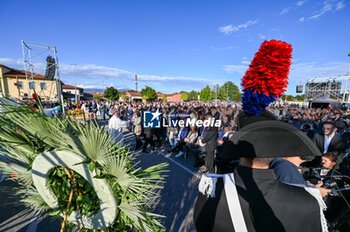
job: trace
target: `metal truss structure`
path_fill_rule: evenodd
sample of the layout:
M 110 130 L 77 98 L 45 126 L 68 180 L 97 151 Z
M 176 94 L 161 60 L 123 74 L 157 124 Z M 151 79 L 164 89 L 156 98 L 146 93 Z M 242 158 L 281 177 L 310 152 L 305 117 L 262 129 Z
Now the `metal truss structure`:
M 326 96 L 331 98 L 335 98 L 340 100 L 344 103 L 349 103 L 350 90 L 348 88 L 348 82 L 350 78 L 349 74 L 344 75 L 335 77 L 314 78 L 307 81 L 305 87 L 305 97 L 308 98 L 317 98 L 322 96 Z M 343 89 L 341 91 L 341 89 L 343 85 Z M 341 93 L 343 94 L 341 97 Z
M 342 82 L 338 80 L 331 79 L 327 79 L 323 80 L 323 79 L 319 80 L 315 78 L 315 79 L 308 80 L 305 86 L 305 97 L 314 99 L 322 96 L 326 96 L 331 98 L 335 98 L 339 99 L 340 98 Z
M 348 65 L 348 69 L 345 75 L 329 77 L 314 78 L 307 80 L 305 87 L 305 98 L 316 98 L 322 96 L 326 96 L 332 98 L 336 98 L 342 101 L 342 103 L 350 103 L 350 91 L 349 87 L 350 71 L 350 62 Z M 350 52 L 349 55 L 350 57 Z M 343 85 L 343 90 L 342 88 Z
M 60 80 L 59 65 L 57 51 L 55 46 L 37 44 L 26 42 L 22 40 L 21 42 L 23 55 L 23 59 L 24 69 L 26 77 L 27 82 L 32 79 L 44 70 L 44 63 L 46 64 L 45 58 L 50 55 L 55 59 L 55 63 L 47 66 L 46 69 L 54 67 L 55 69 L 55 74 L 54 79 L 57 84 L 57 101 L 61 101 L 63 103 L 62 89 Z M 27 86 L 28 90 L 29 93 L 29 86 Z

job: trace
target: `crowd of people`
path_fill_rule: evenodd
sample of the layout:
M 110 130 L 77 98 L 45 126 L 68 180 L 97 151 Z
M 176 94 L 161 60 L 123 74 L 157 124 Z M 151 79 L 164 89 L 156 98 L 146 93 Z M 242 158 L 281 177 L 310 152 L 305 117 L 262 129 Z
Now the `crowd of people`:
M 65 108 L 68 109 L 77 107 L 82 109 L 86 114 L 90 114 L 94 118 L 99 117 L 104 121 L 117 113 L 117 117 L 126 122 L 126 124 L 135 135 L 136 139 L 136 149 L 142 148 L 144 153 L 149 145 L 153 151 L 164 143 L 169 144 L 169 151 L 177 157 L 193 155 L 196 159 L 195 166 L 202 167 L 204 164 L 203 172 L 207 171 L 214 172 L 214 155 L 219 159 L 225 145 L 228 140 L 237 129 L 236 118 L 241 109 L 240 103 L 215 103 L 193 102 L 171 103 L 162 102 L 140 103 L 117 102 L 103 101 L 82 101 L 77 106 L 70 102 L 66 103 Z M 266 109 L 273 113 L 278 120 L 288 123 L 300 129 L 312 140 L 313 140 L 322 153 L 331 152 L 336 154 L 339 161 L 343 159 L 346 151 L 350 146 L 350 112 L 343 109 L 330 109 L 332 108 L 317 109 L 278 103 Z M 143 119 L 143 111 L 161 111 L 162 117 L 162 122 L 160 128 L 144 128 Z M 195 123 L 190 124 L 185 122 L 193 122 L 193 120 L 220 120 L 220 126 L 205 126 L 196 127 Z M 311 162 L 307 165 L 321 165 L 321 159 L 319 158 Z M 141 138 L 145 138 L 143 143 Z M 179 123 L 182 119 L 183 124 Z
M 242 108 L 241 103 L 229 102 L 223 103 L 189 102 L 174 103 L 158 102 L 139 103 L 119 102 L 90 101 L 81 103 L 81 108 L 86 113 L 92 114 L 104 121 L 109 118 L 109 129 L 118 128 L 118 141 L 122 140 L 122 132 L 120 128 L 127 128 L 134 133 L 136 142 L 136 150 L 141 149 L 145 153 L 163 146 L 168 150 L 169 155 L 179 158 L 195 157 L 194 166 L 199 168 L 200 173 L 228 173 L 233 171 L 243 159 L 236 158 L 227 159 L 226 151 L 231 149 L 230 139 L 239 128 L 237 121 Z M 268 116 L 291 125 L 299 131 L 307 135 L 322 155 L 318 157 L 300 156 L 296 154 L 292 157 L 279 157 L 269 160 L 269 168 L 273 170 L 278 180 L 288 184 L 312 185 L 319 189 L 324 198 L 331 193 L 331 189 L 326 183 L 330 177 L 350 174 L 349 161 L 347 156 L 350 146 L 350 113 L 347 109 L 317 108 L 317 109 L 288 104 L 281 102 L 267 107 Z M 160 112 L 162 120 L 159 128 L 149 128 L 144 126 L 144 115 L 145 111 Z M 328 220 L 337 217 L 338 213 L 330 212 L 325 214 Z M 339 211 L 338 205 L 342 204 L 347 209 L 347 199 L 344 204 L 342 196 L 335 211 Z M 309 176 L 316 174 L 310 170 L 319 170 L 316 181 Z M 203 123 L 198 126 L 196 122 L 205 120 L 220 123 Z M 334 206 L 334 198 L 330 198 L 329 202 Z M 292 145 L 297 148 L 298 144 Z

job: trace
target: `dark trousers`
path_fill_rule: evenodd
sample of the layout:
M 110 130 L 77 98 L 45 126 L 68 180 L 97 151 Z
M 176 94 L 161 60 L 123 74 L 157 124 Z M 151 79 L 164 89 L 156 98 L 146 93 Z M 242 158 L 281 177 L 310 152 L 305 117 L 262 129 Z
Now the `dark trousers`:
M 205 164 L 204 158 L 205 156 L 205 147 L 195 146 L 191 146 L 187 148 L 189 148 L 189 152 L 194 155 L 195 159 L 194 167 L 199 167 Z
M 184 146 L 187 144 L 182 140 L 180 140 L 177 144 L 175 150 L 178 151 L 184 151 Z
M 161 141 L 160 137 L 161 133 L 161 129 L 159 128 L 155 128 L 154 132 L 155 138 L 156 136 L 156 141 L 154 141 L 158 144 L 159 148 L 161 145 Z
M 152 137 L 151 138 L 147 138 L 146 136 L 145 141 L 145 142 L 143 146 L 143 152 L 145 152 L 147 148 L 147 147 L 149 143 L 153 150 L 155 149 L 155 144 Z
M 215 171 L 214 165 L 214 161 L 215 147 L 214 148 L 210 146 L 211 147 L 207 146 L 205 148 L 206 153 L 205 160 L 205 165 L 207 169 L 210 173 L 214 173 Z
M 140 136 L 141 135 L 135 135 L 136 137 L 136 151 L 140 146 L 141 148 L 142 142 Z

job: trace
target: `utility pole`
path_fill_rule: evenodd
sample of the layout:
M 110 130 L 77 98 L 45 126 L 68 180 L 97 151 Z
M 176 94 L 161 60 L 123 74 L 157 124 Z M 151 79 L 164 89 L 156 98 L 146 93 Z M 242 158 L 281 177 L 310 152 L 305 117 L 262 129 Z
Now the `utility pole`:
M 216 101 L 217 99 L 218 88 L 218 84 L 216 84 Z
M 75 70 L 76 64 L 72 64 L 73 66 L 73 72 L 75 84 L 74 83 L 75 89 L 75 100 L 77 107 L 78 105 L 78 99 L 77 94 L 76 81 L 76 77 Z
M 228 93 L 228 83 L 226 85 L 227 89 L 227 93 L 226 100 L 227 102 L 229 98 Z
M 210 91 L 210 95 L 209 102 L 211 102 L 211 96 L 212 90 L 210 86 L 209 87 Z
M 346 78 L 344 90 L 343 97 L 343 104 L 345 101 L 345 96 L 348 91 L 347 90 L 348 81 L 350 76 L 350 62 L 349 60 L 348 68 L 346 73 L 345 76 L 348 76 Z M 348 94 L 347 103 L 349 102 L 349 92 Z M 349 58 L 350 57 L 350 53 L 348 53 Z
M 137 93 L 138 91 L 138 77 L 139 76 L 135 75 L 135 89 Z

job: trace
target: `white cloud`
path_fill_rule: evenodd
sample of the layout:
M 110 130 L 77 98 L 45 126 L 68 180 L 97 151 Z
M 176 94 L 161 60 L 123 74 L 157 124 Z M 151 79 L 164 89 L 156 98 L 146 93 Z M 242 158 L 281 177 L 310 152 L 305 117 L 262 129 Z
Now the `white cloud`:
M 249 60 L 249 58 L 247 57 L 242 57 L 242 60 Z
M 250 64 L 250 61 L 246 60 L 244 60 L 240 62 L 243 64 L 248 65 Z
M 335 11 L 337 11 L 345 7 L 344 1 L 341 1 L 336 4 L 336 8 Z
M 228 73 L 237 73 L 243 75 L 247 69 L 249 67 L 246 65 L 223 65 L 223 70 L 227 72 Z
M 309 63 L 292 63 L 289 78 L 292 81 L 306 81 L 309 79 L 323 77 L 332 77 L 344 75 L 346 73 L 348 64 L 345 62 L 332 62 L 320 64 L 316 62 L 311 62 Z M 239 74 L 243 76 L 248 67 L 248 65 L 251 63 L 246 61 L 241 61 L 242 64 L 234 65 L 223 65 L 223 70 L 230 74 L 235 73 Z
M 69 64 L 61 63 L 60 66 L 60 73 L 61 79 L 64 83 L 73 85 L 75 84 L 74 75 L 76 78 L 77 85 L 86 88 L 103 88 L 112 85 L 116 88 L 125 88 L 134 89 L 134 77 L 135 73 L 112 67 L 103 66 L 92 64 L 79 64 L 75 66 Z M 213 84 L 215 80 L 204 78 L 185 77 L 167 76 L 148 75 L 142 74 L 138 74 L 139 85 L 139 89 L 146 85 L 150 85 L 158 91 L 163 91 L 163 89 L 172 89 L 172 91 L 185 90 L 199 89 L 209 84 Z M 0 64 L 8 66 L 12 68 L 23 69 L 23 63 L 18 59 L 0 58 Z M 35 63 L 35 72 L 43 74 L 45 71 L 46 63 Z
M 345 74 L 347 69 L 347 63 L 343 62 L 332 62 L 328 63 L 320 64 L 316 62 L 312 62 L 310 63 L 302 63 L 292 64 L 291 66 L 290 79 L 296 81 L 305 81 L 309 79 L 317 77 L 317 78 L 322 77 L 329 77 L 340 76 Z
M 262 39 L 266 39 L 266 36 L 261 34 L 259 34 L 259 38 Z
M 278 27 L 273 27 L 275 28 L 271 28 L 270 31 L 277 31 L 281 29 Z
M 303 4 L 307 1 L 298 1 L 296 5 L 299 6 L 305 5 Z
M 23 65 L 23 62 L 22 61 L 18 59 L 16 60 L 8 58 L 0 58 L 0 63 L 4 65 L 15 65 L 17 66 L 21 64 Z
M 323 3 L 323 7 L 319 10 L 315 12 L 314 13 L 313 15 L 306 18 L 305 17 L 299 18 L 298 22 L 304 22 L 307 20 L 314 20 L 319 18 L 329 12 L 331 12 L 333 13 L 345 7 L 344 0 L 340 1 L 336 0 L 325 0 Z M 300 1 L 296 4 L 299 6 L 298 4 L 303 4 L 307 1 Z M 334 3 L 337 2 L 336 4 Z
M 328 3 L 325 2 L 325 3 L 322 9 L 316 14 L 308 18 L 309 20 L 314 19 L 316 19 L 328 12 L 332 10 L 332 4 Z
M 210 49 L 216 51 L 220 51 L 231 50 L 238 49 L 241 48 L 237 46 L 233 47 L 231 46 L 223 47 L 215 47 L 211 46 Z
M 288 13 L 291 8 L 292 10 L 292 7 L 290 7 L 283 9 L 280 13 L 280 15 L 283 15 Z
M 235 25 L 229 24 L 231 25 L 222 26 L 218 28 L 218 31 L 223 33 L 226 34 L 231 34 L 232 32 L 236 32 L 242 29 L 244 29 L 251 25 L 255 24 L 259 21 L 256 20 L 252 21 L 254 20 L 250 20 L 246 22 L 246 23 L 234 26 Z

